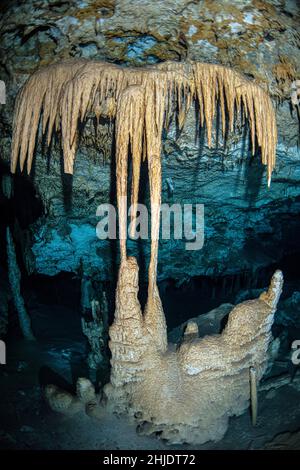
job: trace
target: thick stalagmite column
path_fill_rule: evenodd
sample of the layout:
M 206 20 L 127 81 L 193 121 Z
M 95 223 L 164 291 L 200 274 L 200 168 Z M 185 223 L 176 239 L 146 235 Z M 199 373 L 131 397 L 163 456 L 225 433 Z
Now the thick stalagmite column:
M 30 319 L 25 307 L 24 300 L 21 293 L 21 285 L 20 287 L 21 274 L 17 262 L 15 250 L 13 241 L 9 227 L 7 227 L 7 249 L 8 271 L 9 280 L 11 288 L 12 294 L 13 299 L 15 307 L 18 313 L 19 322 L 24 338 L 30 340 L 35 340 L 34 336 L 32 332 Z

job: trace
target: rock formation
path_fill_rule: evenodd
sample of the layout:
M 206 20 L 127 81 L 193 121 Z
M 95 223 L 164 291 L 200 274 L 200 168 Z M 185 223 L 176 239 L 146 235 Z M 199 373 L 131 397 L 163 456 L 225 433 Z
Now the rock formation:
M 228 420 L 231 415 L 240 415 L 249 405 L 250 393 L 249 370 L 255 366 L 257 382 L 262 378 L 267 366 L 269 345 L 272 337 L 271 330 L 274 314 L 282 288 L 282 275 L 279 270 L 274 274 L 268 291 L 255 300 L 246 301 L 234 307 L 229 316 L 228 323 L 222 334 L 209 336 L 199 339 L 196 322 L 188 324 L 181 345 L 177 348 L 170 343 L 164 351 L 156 340 L 156 326 L 143 316 L 137 297 L 138 290 L 137 283 L 138 272 L 135 260 L 129 258 L 121 267 L 117 293 L 117 309 L 114 323 L 110 329 L 112 360 L 111 383 L 103 389 L 109 400 L 109 404 L 116 412 L 129 412 L 140 424 L 140 432 L 147 434 L 156 434 L 173 443 L 203 443 L 209 440 L 220 440 L 227 430 Z
M 116 296 L 115 320 L 110 329 L 112 360 L 111 383 L 104 388 L 109 407 L 121 412 L 130 412 L 141 424 L 141 432 L 150 433 L 156 432 L 173 443 L 187 442 L 196 443 L 220 439 L 225 433 L 230 415 L 242 413 L 249 403 L 249 369 L 255 367 L 258 382 L 266 367 L 271 325 L 282 286 L 282 275 L 279 271 L 274 274 L 269 290 L 257 300 L 245 302 L 234 308 L 223 333 L 198 340 L 196 323 L 188 323 L 183 342 L 177 350 L 168 345 L 165 318 L 157 286 L 157 267 L 162 179 L 161 160 L 162 132 L 168 129 L 171 118 L 175 118 L 181 130 L 191 105 L 195 103 L 201 127 L 206 126 L 208 147 L 212 146 L 212 128 L 218 123 L 225 139 L 227 126 L 233 132 L 235 119 L 249 122 L 253 154 L 257 143 L 261 151 L 262 163 L 267 166 L 267 179 L 269 184 L 274 166 L 277 137 L 275 115 L 270 98 L 264 90 L 229 68 L 193 62 L 176 64 L 167 62 L 155 67 L 132 69 L 126 69 L 109 64 L 79 60 L 53 65 L 36 73 L 27 81 L 17 100 L 14 125 L 11 168 L 14 173 L 20 160 L 21 171 L 27 161 L 27 172 L 31 169 L 40 120 L 42 115 L 42 132 L 47 135 L 48 146 L 54 131 L 61 131 L 65 173 L 73 173 L 75 154 L 78 141 L 78 123 L 84 121 L 89 113 L 115 120 L 117 192 L 121 262 Z M 138 266 L 135 259 L 127 256 L 127 201 L 129 156 L 132 160 L 132 177 L 131 198 L 134 206 L 138 201 L 141 162 L 147 160 L 150 192 L 151 220 L 151 249 L 148 273 L 148 297 L 143 315 L 138 299 Z M 216 117 L 219 109 L 220 123 Z
M 69 416 L 83 410 L 90 416 L 99 419 L 103 416 L 103 404 L 112 412 L 127 413 L 138 422 L 138 432 L 145 434 L 156 434 L 172 443 L 183 443 L 200 444 L 210 440 L 220 440 L 227 430 L 229 416 L 242 414 L 248 407 L 253 384 L 249 378 L 250 370 L 255 367 L 255 378 L 257 386 L 268 365 L 268 350 L 272 339 L 271 328 L 275 311 L 282 288 L 283 279 L 280 270 L 274 274 L 268 291 L 261 294 L 259 298 L 243 302 L 232 309 L 226 327 L 222 333 L 198 338 L 198 326 L 194 321 L 187 324 L 182 343 L 178 346 L 170 343 L 163 353 L 153 333 L 156 329 L 154 324 L 150 329 L 142 313 L 138 297 L 138 267 L 134 258 L 128 258 L 127 262 L 121 265 L 117 293 L 117 309 L 114 323 L 110 328 L 112 360 L 111 382 L 104 387 L 104 399 L 101 403 L 90 381 L 84 378 L 78 378 L 75 396 L 52 385 L 47 386 L 45 390 L 45 398 L 52 410 Z

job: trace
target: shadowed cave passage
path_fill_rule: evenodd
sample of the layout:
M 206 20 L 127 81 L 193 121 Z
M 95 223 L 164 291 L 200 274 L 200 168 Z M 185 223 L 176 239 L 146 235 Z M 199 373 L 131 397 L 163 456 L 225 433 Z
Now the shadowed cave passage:
M 90 377 L 98 388 L 99 382 L 103 384 L 109 380 L 109 371 L 107 359 L 96 370 L 88 368 L 87 357 L 91 350 L 87 338 L 84 334 L 81 321 L 84 316 L 81 305 L 81 276 L 77 273 L 61 272 L 55 276 L 38 275 L 24 276 L 24 299 L 31 318 L 33 330 L 39 346 L 45 353 L 45 362 L 40 371 L 40 384 L 44 386 L 49 383 L 60 385 L 61 378 L 64 377 L 68 384 L 67 389 L 73 391 L 78 377 Z M 109 306 L 113 298 L 114 290 L 110 284 L 93 280 L 93 287 L 96 299 L 99 293 L 105 291 Z M 105 341 L 104 354 L 108 356 L 109 352 L 106 338 Z M 110 307 L 111 321 L 113 317 L 113 307 Z

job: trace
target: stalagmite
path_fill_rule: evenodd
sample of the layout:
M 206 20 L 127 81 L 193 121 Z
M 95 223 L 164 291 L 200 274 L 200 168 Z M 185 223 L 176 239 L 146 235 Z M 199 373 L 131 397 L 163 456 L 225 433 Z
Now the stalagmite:
M 174 443 L 199 443 L 222 438 L 227 428 L 229 416 L 242 413 L 247 407 L 250 399 L 249 380 L 249 367 L 255 364 L 257 382 L 266 370 L 268 346 L 271 340 L 271 327 L 283 280 L 279 271 L 274 274 L 269 291 L 256 300 L 244 302 L 232 310 L 226 327 L 222 334 L 199 339 L 195 325 L 189 323 L 182 343 L 177 349 L 167 343 L 166 322 L 157 286 L 157 267 L 162 179 L 161 158 L 162 133 L 168 129 L 172 116 L 176 117 L 178 128 L 182 128 L 190 108 L 193 102 L 200 118 L 199 124 L 206 127 L 208 147 L 212 146 L 213 138 L 212 131 L 217 119 L 216 111 L 219 106 L 223 138 L 234 129 L 234 122 L 237 117 L 248 120 L 253 154 L 256 143 L 260 149 L 262 162 L 267 168 L 267 180 L 269 186 L 274 165 L 277 136 L 275 115 L 270 98 L 262 89 L 233 70 L 213 64 L 167 62 L 153 67 L 133 69 L 99 62 L 76 61 L 50 66 L 34 74 L 26 83 L 17 100 L 15 114 L 11 167 L 12 172 L 16 172 L 18 159 L 22 170 L 27 158 L 27 170 L 30 171 L 41 115 L 43 119 L 41 133 L 46 133 L 49 145 L 54 129 L 61 130 L 65 172 L 73 173 L 78 134 L 78 124 L 91 114 L 115 120 L 117 194 L 121 259 L 116 294 L 116 306 L 114 322 L 110 328 L 111 379 L 104 389 L 107 406 L 117 412 L 127 412 L 139 421 L 141 433 L 157 433 Z M 141 163 L 146 159 L 148 167 L 151 213 L 151 248 L 148 272 L 148 299 L 143 313 L 138 298 L 138 266 L 135 259 L 127 256 L 127 205 L 129 162 L 130 156 L 132 160 L 132 175 L 131 198 L 134 208 L 132 217 L 134 221 L 139 192 Z M 92 403 L 93 416 L 97 416 L 97 405 Z M 50 391 L 49 397 L 56 396 L 57 390 Z M 133 222 L 131 236 L 135 228 Z
M 250 380 L 250 393 L 251 411 L 252 423 L 254 427 L 256 425 L 257 417 L 257 405 L 258 407 L 257 400 L 257 386 L 256 371 L 255 367 L 251 366 L 249 370 Z
M 93 299 L 91 303 L 92 319 L 87 320 L 82 316 L 81 321 L 83 334 L 87 337 L 89 343 L 90 349 L 87 362 L 90 368 L 96 370 L 107 361 L 106 352 L 106 345 L 108 332 L 107 317 L 108 316 L 107 305 L 105 297 L 105 292 L 102 297 L 101 308 L 99 301 Z
M 24 305 L 24 300 L 21 293 L 21 289 L 20 285 L 21 275 L 17 262 L 15 250 L 13 240 L 10 231 L 9 227 L 7 227 L 7 251 L 8 273 L 9 281 L 11 289 L 13 301 L 16 309 L 18 313 L 19 322 L 24 338 L 29 340 L 33 340 L 35 339 L 32 332 L 30 319 Z
M 67 415 L 72 415 L 78 412 L 82 409 L 82 405 L 79 399 L 68 392 L 60 389 L 60 388 L 54 385 L 46 385 L 44 392 L 45 399 L 51 409 L 56 412 Z

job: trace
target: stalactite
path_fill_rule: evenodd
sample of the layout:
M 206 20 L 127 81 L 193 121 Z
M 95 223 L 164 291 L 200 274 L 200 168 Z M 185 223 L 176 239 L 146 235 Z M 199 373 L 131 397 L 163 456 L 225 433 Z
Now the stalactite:
M 18 313 L 19 321 L 22 332 L 25 339 L 31 340 L 35 339 L 32 332 L 30 319 L 24 305 L 24 300 L 21 293 L 20 280 L 21 282 L 21 274 L 17 262 L 15 250 L 13 240 L 9 229 L 7 226 L 7 250 L 8 272 L 9 279 L 12 295 L 13 301 L 16 309 Z
M 0 340 L 0 365 L 5 365 L 6 363 L 6 345 L 4 341 L 2 340 Z

